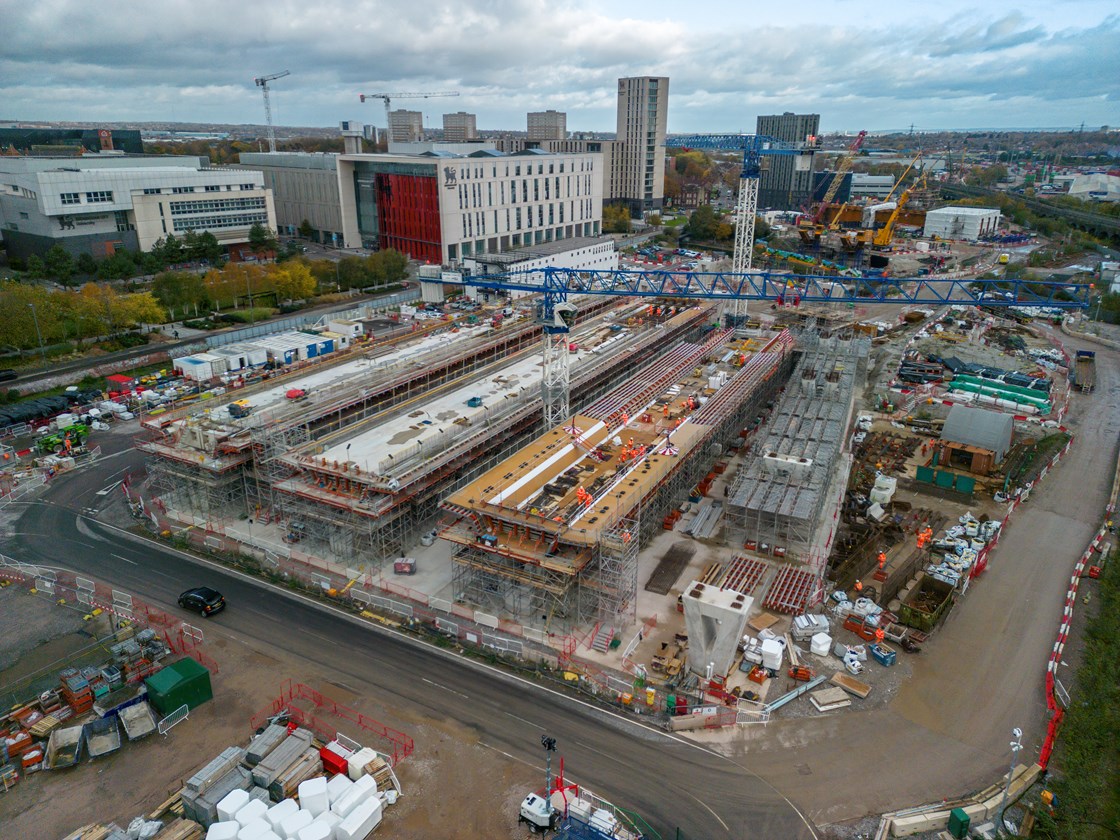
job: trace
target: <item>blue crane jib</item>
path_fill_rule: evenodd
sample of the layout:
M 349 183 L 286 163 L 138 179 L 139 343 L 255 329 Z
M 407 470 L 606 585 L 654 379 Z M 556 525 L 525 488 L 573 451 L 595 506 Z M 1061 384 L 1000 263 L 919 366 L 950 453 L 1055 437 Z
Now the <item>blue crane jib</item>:
M 787 143 L 765 135 L 743 134 L 704 134 L 676 136 L 666 145 L 689 149 L 707 149 L 729 151 L 740 151 L 744 154 L 741 178 L 759 178 L 761 171 L 761 160 L 763 156 L 783 156 L 798 155 L 811 156 L 815 150 L 814 146 Z

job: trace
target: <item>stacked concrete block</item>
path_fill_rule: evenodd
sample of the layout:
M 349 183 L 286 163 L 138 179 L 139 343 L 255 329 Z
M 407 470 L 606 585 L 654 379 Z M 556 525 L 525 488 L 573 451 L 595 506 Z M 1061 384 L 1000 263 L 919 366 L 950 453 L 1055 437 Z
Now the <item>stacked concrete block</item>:
M 235 790 L 248 791 L 251 785 L 250 772 L 242 767 L 236 766 L 216 781 L 207 784 L 204 790 L 198 791 L 185 787 L 181 794 L 184 817 L 199 823 L 206 828 L 218 821 L 217 803 L 221 801 L 231 792 Z
M 298 795 L 301 809 L 316 817 L 328 810 L 329 806 L 328 784 L 326 778 L 318 777 L 301 782 L 298 787 Z
M 323 823 L 314 822 L 299 832 L 298 840 L 332 840 L 333 834 L 332 829 Z
M 277 724 L 272 724 L 267 727 L 259 734 L 252 739 L 246 751 L 245 762 L 250 768 L 258 764 L 287 737 L 287 727 Z
M 374 795 L 365 799 L 345 817 L 335 830 L 335 840 L 364 840 L 380 823 L 382 816 L 382 801 Z
M 333 837 L 336 829 L 343 819 L 331 811 L 327 811 L 315 818 L 312 824 L 322 824 L 327 826 L 330 831 L 330 836 Z
M 368 747 L 364 747 L 348 757 L 348 775 L 352 781 L 357 781 L 361 776 L 365 775 L 365 767 L 378 756 L 376 751 Z
M 252 777 L 253 783 L 262 787 L 268 788 L 279 775 L 308 748 L 312 740 L 312 733 L 305 729 L 297 729 L 285 738 L 268 753 L 252 770 Z

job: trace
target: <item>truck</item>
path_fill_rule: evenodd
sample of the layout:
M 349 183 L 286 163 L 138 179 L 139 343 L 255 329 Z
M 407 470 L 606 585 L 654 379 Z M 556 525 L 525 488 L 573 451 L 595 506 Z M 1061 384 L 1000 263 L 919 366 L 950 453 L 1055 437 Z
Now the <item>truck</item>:
M 1095 385 L 1095 351 L 1077 350 L 1075 360 L 1075 367 L 1071 378 L 1076 386 L 1084 393 L 1093 392 Z

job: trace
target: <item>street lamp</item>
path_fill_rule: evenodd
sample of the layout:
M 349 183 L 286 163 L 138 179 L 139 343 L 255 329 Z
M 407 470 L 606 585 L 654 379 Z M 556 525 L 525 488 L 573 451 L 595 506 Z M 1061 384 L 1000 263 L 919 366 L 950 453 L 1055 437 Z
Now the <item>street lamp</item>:
M 34 303 L 29 303 L 26 305 L 31 309 L 42 357 L 45 361 L 45 348 L 37 317 L 36 309 Z
M 1011 753 L 1011 760 L 1007 779 L 998 813 L 997 828 L 997 834 L 1003 835 L 1005 831 L 1004 824 L 1004 815 L 1005 811 L 1015 765 L 1017 754 L 1022 747 L 1021 739 L 1022 737 L 1022 730 L 1017 727 L 1013 729 L 1013 739 L 1010 743 Z

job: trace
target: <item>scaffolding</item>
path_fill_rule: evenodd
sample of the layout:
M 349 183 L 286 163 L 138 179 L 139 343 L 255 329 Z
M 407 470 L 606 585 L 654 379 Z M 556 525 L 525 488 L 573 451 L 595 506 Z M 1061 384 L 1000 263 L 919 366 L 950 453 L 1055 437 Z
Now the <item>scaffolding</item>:
M 781 387 L 793 366 L 792 338 L 783 331 L 733 373 L 719 363 L 736 354 L 725 351 L 732 332 L 717 330 L 698 343 L 684 342 L 663 349 L 649 367 L 591 403 L 560 427 L 549 430 L 513 458 L 448 497 L 443 506 L 453 518 L 440 535 L 455 544 L 454 599 L 481 609 L 509 612 L 525 623 L 551 625 L 562 618 L 570 628 L 596 622 L 618 626 L 631 623 L 636 613 L 638 552 L 659 526 L 665 514 L 693 493 L 702 476 L 737 440 L 747 418 L 757 414 Z M 704 396 L 703 402 L 686 396 L 694 392 Z M 637 448 L 636 460 L 624 454 Z
M 805 560 L 813 553 L 814 541 L 831 482 L 850 424 L 855 396 L 864 383 L 870 341 L 845 335 L 820 336 L 813 331 L 803 334 L 804 351 L 792 377 L 792 384 L 767 423 L 765 436 L 751 446 L 752 457 L 731 481 L 726 509 L 733 542 L 765 553 Z

